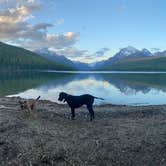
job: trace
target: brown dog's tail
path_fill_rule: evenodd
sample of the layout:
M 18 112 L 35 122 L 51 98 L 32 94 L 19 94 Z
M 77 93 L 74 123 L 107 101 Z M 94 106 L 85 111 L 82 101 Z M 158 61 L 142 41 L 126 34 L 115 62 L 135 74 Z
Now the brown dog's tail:
M 97 99 L 104 100 L 103 98 L 95 97 L 93 98 Z
M 39 96 L 36 98 L 37 99 L 33 101 L 33 105 L 34 104 L 38 101 L 41 96 Z
M 42 96 L 38 96 L 36 99 L 36 101 L 40 99 L 39 98 Z
M 39 100 L 40 96 L 35 99 L 37 100 L 34 100 L 30 107 L 31 107 L 32 111 L 33 109 L 34 108 L 37 101 Z

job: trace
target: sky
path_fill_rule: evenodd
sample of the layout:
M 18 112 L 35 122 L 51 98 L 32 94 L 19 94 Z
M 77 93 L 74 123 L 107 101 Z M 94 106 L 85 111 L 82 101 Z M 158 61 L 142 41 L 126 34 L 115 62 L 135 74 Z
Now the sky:
M 33 51 L 42 48 L 47 48 L 55 52 L 60 55 L 64 55 L 69 59 L 83 62 L 90 63 L 107 59 L 117 53 L 120 49 L 128 46 L 132 46 L 138 49 L 146 48 L 153 52 L 156 51 L 161 51 L 166 49 L 166 14 L 165 10 L 166 4 L 166 0 L 0 0 L 0 40 L 7 43 L 20 46 Z

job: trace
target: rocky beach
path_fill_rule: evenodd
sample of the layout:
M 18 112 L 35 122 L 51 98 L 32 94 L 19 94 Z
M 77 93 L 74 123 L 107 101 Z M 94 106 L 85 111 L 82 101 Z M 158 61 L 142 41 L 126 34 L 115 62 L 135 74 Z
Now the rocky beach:
M 95 114 L 95 120 L 91 122 L 88 112 L 84 106 L 76 111 L 76 120 L 70 120 L 70 109 L 66 104 L 61 105 L 50 101 L 40 100 L 37 104 L 34 112 L 30 114 L 25 110 L 21 110 L 18 101 L 23 99 L 16 97 L 8 98 L 3 96 L 0 100 L 0 166 L 72 166 L 151 166 L 166 166 L 166 105 L 146 106 L 107 105 L 94 106 Z

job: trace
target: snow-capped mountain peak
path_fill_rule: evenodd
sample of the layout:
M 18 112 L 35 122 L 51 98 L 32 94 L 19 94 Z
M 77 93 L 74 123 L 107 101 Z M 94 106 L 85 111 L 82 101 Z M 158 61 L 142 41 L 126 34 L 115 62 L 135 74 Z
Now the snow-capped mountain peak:
M 128 56 L 135 53 L 139 51 L 140 50 L 138 50 L 135 48 L 131 46 L 127 46 L 129 47 L 122 48 L 119 53 L 125 55 L 123 56 Z
M 143 50 L 141 51 L 143 56 L 153 56 L 153 54 L 148 50 L 144 48 L 145 49 L 141 49 Z

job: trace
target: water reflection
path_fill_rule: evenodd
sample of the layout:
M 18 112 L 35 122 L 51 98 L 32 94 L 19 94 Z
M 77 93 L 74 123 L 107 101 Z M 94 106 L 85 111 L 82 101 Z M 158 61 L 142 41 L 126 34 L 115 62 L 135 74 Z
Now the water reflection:
M 101 97 L 105 98 L 104 102 L 99 100 L 95 100 L 95 104 L 102 104 L 106 103 L 121 104 L 143 105 L 152 104 L 165 104 L 166 94 L 166 74 L 162 73 L 154 73 L 148 74 L 140 73 L 142 74 L 136 73 L 128 74 L 122 73 L 111 73 L 95 74 L 91 73 L 73 74 L 56 73 L 28 72 L 23 72 L 19 73 L 0 73 L 0 96 L 20 96 L 24 98 L 34 98 L 39 95 L 41 95 L 42 99 L 46 99 L 57 102 L 59 92 L 64 91 L 71 94 L 75 94 L 80 95 L 80 94 L 89 93 L 95 96 Z

